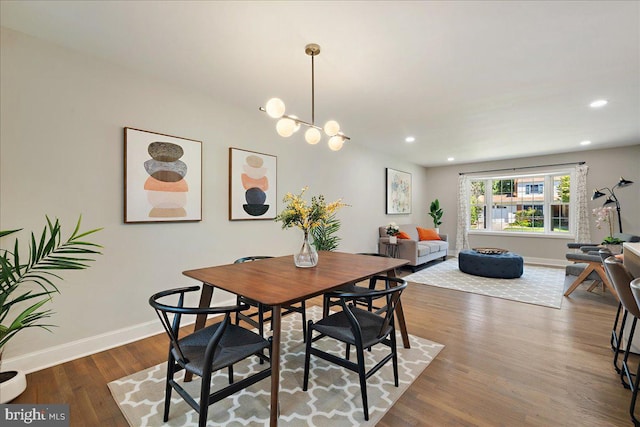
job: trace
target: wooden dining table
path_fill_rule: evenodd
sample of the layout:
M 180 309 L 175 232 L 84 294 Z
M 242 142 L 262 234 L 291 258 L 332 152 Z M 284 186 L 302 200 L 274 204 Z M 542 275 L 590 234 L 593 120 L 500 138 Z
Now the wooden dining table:
M 358 282 L 381 273 L 395 278 L 395 269 L 409 263 L 404 259 L 371 256 L 337 252 L 330 252 L 320 251 L 319 262 L 315 267 L 305 268 L 295 267 L 292 255 L 270 258 L 255 262 L 215 266 L 184 271 L 183 274 L 203 283 L 199 307 L 209 307 L 215 287 L 240 295 L 272 307 L 272 358 L 270 426 L 278 426 L 278 398 L 280 374 L 281 311 L 282 307 L 314 297 L 348 284 Z M 404 346 L 409 349 L 409 339 L 401 303 L 396 306 L 396 315 Z M 206 316 L 199 316 L 196 321 L 195 331 L 205 326 Z

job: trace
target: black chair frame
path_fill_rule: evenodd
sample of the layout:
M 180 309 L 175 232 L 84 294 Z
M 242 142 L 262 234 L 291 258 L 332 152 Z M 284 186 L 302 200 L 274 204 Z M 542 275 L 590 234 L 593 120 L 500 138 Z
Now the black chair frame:
M 639 363 L 635 378 L 634 385 L 632 391 L 632 396 L 629 410 L 630 416 L 633 422 L 635 427 L 640 427 L 640 421 L 635 415 L 635 408 L 637 400 L 638 392 L 640 385 L 640 365 Z M 637 304 L 640 306 L 640 278 L 636 278 L 631 281 L 630 285 L 632 293 L 633 294 Z
M 385 276 L 374 276 L 371 280 L 385 282 L 385 288 L 380 290 L 375 289 L 364 292 L 333 292 L 330 297 L 339 299 L 342 311 L 333 314 L 317 322 L 309 321 L 307 331 L 303 387 L 304 392 L 308 389 L 310 360 L 311 354 L 357 373 L 359 377 L 364 416 L 365 420 L 369 420 L 368 401 L 366 386 L 366 380 L 384 366 L 387 362 L 392 361 L 394 376 L 394 386 L 399 386 L 398 371 L 398 362 L 394 316 L 395 308 L 400 299 L 402 293 L 407 286 L 407 282 L 400 278 L 393 278 Z M 346 353 L 344 359 L 313 346 L 313 343 L 327 337 L 346 343 Z M 374 366 L 367 370 L 365 366 L 364 349 L 379 344 L 388 345 L 390 351 Z M 375 312 L 361 309 L 354 304 L 354 300 L 361 301 L 365 299 L 370 303 L 375 300 L 385 299 L 385 306 Z M 363 331 L 361 324 L 362 320 L 380 327 L 377 331 L 368 329 Z M 356 362 L 349 361 L 350 351 L 352 344 L 356 350 Z M 345 331 L 347 326 L 351 332 L 350 336 Z M 313 337 L 314 331 L 318 332 L 317 336 Z
M 258 329 L 260 336 L 264 336 L 264 323 L 272 320 L 272 307 L 246 297 L 239 295 L 237 297 L 237 304 L 246 304 L 256 308 L 256 311 L 249 313 L 242 313 L 238 312 L 234 323 L 238 326 L 240 319 Z M 303 340 L 306 339 L 306 306 L 305 301 L 301 301 L 299 306 L 292 305 L 283 307 L 282 316 L 294 313 L 299 313 L 302 318 L 302 324 Z M 249 262 L 272 258 L 271 256 L 249 256 L 235 260 L 234 264 Z
M 169 345 L 163 421 L 168 422 L 172 390 L 176 390 L 181 397 L 199 414 L 199 427 L 206 425 L 209 406 L 271 375 L 271 365 L 236 382 L 234 380 L 233 365 L 238 362 L 254 355 L 261 359 L 261 363 L 271 360 L 271 339 L 265 339 L 250 331 L 235 325 L 231 321 L 231 314 L 250 309 L 248 305 L 200 308 L 184 307 L 185 293 L 200 291 L 199 285 L 168 290 L 157 293 L 150 297 L 149 303 L 155 310 L 170 340 Z M 183 315 L 224 315 L 222 321 L 180 338 L 180 325 Z M 173 378 L 182 369 L 201 377 L 200 404 Z M 212 372 L 228 368 L 229 385 L 211 393 L 211 382 Z M 233 348 L 234 335 L 238 345 L 236 353 L 221 355 L 219 347 Z M 170 305 L 157 302 L 161 299 L 173 295 L 178 295 L 177 305 Z M 181 344 L 186 342 L 190 345 L 187 351 Z M 269 356 L 262 354 L 267 348 Z M 174 314 L 171 321 L 169 314 Z M 196 346 L 200 351 L 195 351 Z
M 370 279 L 368 287 L 357 286 L 354 282 L 340 288 L 336 291 L 344 293 L 344 292 L 355 293 L 365 293 L 375 288 L 375 282 Z M 330 307 L 340 305 L 340 301 L 337 299 L 332 301 L 332 295 L 335 295 L 335 291 L 332 293 L 325 293 L 323 296 L 323 317 L 327 317 L 329 315 Z M 357 305 L 362 305 L 367 307 L 371 312 L 374 308 L 379 311 L 380 307 L 373 307 L 371 300 L 364 300 L 355 298 L 351 301 Z M 390 258 L 390 255 L 375 253 L 357 253 L 357 255 L 376 256 L 386 258 Z
M 634 378 L 636 375 L 629 366 L 629 356 L 637 322 L 640 312 L 631 291 L 630 285 L 633 278 L 631 274 L 625 267 L 619 259 L 612 256 L 605 259 L 604 263 L 606 272 L 617 292 L 622 306 L 623 314 L 620 329 L 616 332 L 615 341 L 616 347 L 614 350 L 614 367 L 619 374 L 624 387 L 634 390 Z M 629 313 L 633 319 L 627 338 L 623 336 Z M 621 351 L 625 352 L 620 366 L 618 366 L 618 357 Z M 627 342 L 624 349 L 621 349 L 624 337 Z M 616 325 L 614 321 L 614 332 Z

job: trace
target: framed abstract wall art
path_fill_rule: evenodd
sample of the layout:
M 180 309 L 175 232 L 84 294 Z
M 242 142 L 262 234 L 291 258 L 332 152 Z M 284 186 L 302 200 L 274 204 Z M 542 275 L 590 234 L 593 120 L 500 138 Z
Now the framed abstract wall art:
M 411 174 L 406 172 L 399 171 L 391 168 L 386 168 L 386 214 L 410 214 L 412 205 L 412 191 Z
M 194 140 L 126 127 L 125 126 L 124 147 L 124 223 L 202 221 L 202 142 Z
M 277 157 L 271 155 L 229 147 L 229 220 L 273 220 L 276 215 L 277 179 Z

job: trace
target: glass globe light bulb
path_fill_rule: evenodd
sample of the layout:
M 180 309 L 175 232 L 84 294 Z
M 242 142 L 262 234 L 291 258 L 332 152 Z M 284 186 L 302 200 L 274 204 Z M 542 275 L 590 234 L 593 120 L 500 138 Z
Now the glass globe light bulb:
M 290 137 L 294 133 L 295 125 L 295 121 L 288 118 L 282 118 L 277 122 L 276 127 L 277 132 L 280 136 L 285 137 Z
M 337 135 L 340 130 L 340 126 L 338 122 L 334 120 L 330 120 L 325 123 L 324 127 L 324 131 L 327 135 L 332 136 L 333 136 Z
M 338 151 L 342 148 L 344 143 L 344 139 L 340 136 L 334 136 L 329 139 L 328 144 L 329 148 L 333 151 Z
M 277 98 L 272 98 L 267 101 L 265 109 L 268 115 L 273 118 L 281 118 L 285 111 L 285 104 L 281 99 Z
M 295 120 L 291 120 L 294 122 L 294 128 L 293 132 L 295 133 L 296 132 L 300 129 L 300 123 Z M 294 115 L 290 115 L 288 116 L 292 119 L 298 119 L 298 117 Z
M 308 129 L 305 133 L 305 140 L 310 144 L 316 144 L 320 141 L 321 137 L 321 132 L 317 129 L 312 127 Z

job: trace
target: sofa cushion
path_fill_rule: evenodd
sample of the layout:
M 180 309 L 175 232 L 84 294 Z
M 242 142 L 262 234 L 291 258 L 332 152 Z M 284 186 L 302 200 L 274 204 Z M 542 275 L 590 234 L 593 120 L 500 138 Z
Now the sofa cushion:
M 416 247 L 417 247 L 417 256 L 418 258 L 429 255 L 431 252 L 431 248 L 429 245 L 425 245 L 418 243 Z
M 418 235 L 420 241 L 431 240 L 441 240 L 440 236 L 439 235 L 436 231 L 435 229 L 431 228 L 429 229 L 420 227 L 416 227 Z
M 401 231 L 396 235 L 398 239 L 411 239 L 411 238 L 406 232 L 402 231 Z
M 400 231 L 406 233 L 409 237 L 409 239 L 418 241 L 418 234 L 416 228 L 416 226 L 412 224 L 406 224 L 404 225 L 400 225 Z
M 429 255 L 427 254 L 448 250 L 448 243 L 441 240 L 436 241 L 430 240 L 432 241 L 421 241 L 417 244 L 418 248 L 418 256 Z

